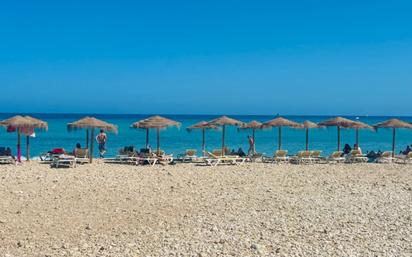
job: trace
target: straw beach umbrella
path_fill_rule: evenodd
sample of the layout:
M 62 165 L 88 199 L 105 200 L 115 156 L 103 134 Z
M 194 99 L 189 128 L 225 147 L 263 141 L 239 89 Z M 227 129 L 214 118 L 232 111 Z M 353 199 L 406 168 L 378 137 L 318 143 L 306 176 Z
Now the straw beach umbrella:
M 295 122 L 284 118 L 282 117 L 278 117 L 274 119 L 266 122 L 261 126 L 266 127 L 278 127 L 278 150 L 281 150 L 282 144 L 282 127 L 301 128 L 301 124 Z
M 222 127 L 222 156 L 224 155 L 225 149 L 225 130 L 227 125 L 235 126 L 239 126 L 243 124 L 243 122 L 230 118 L 226 116 L 222 116 L 220 117 L 215 119 L 209 122 L 209 124 Z
M 202 154 L 204 157 L 205 149 L 205 130 L 208 129 L 217 129 L 218 127 L 214 125 L 210 124 L 209 123 L 205 121 L 201 121 L 187 128 L 187 132 L 188 130 L 189 132 L 195 129 L 201 129 L 202 131 Z
M 356 132 L 356 144 L 359 148 L 359 129 L 368 129 L 373 130 L 375 129 L 371 126 L 365 123 L 359 121 L 355 121 L 355 124 L 350 128 L 355 128 Z
M 356 122 L 342 117 L 334 117 L 336 118 L 329 119 L 318 123 L 319 126 L 332 127 L 337 127 L 337 151 L 340 151 L 340 132 L 341 128 L 356 128 L 354 127 L 358 124 Z
M 307 120 L 303 122 L 301 126 L 303 128 L 306 130 L 306 151 L 310 150 L 309 149 L 309 129 L 317 128 L 321 128 L 324 126 L 320 126 L 317 124 L 308 120 Z
M 398 119 L 391 119 L 374 125 L 375 130 L 376 129 L 381 128 L 392 128 L 393 132 L 392 152 L 392 157 L 394 157 L 395 153 L 396 134 L 396 129 L 401 128 L 412 129 L 412 125 L 406 122 L 402 121 Z
M 117 134 L 118 130 L 117 126 L 113 124 L 97 119 L 93 117 L 85 117 L 77 121 L 70 123 L 67 124 L 67 127 L 68 131 L 72 131 L 80 129 L 86 129 L 87 133 L 86 140 L 88 139 L 88 131 L 91 130 L 90 146 L 90 150 L 89 155 L 90 163 L 92 163 L 93 157 L 93 153 L 94 133 L 94 129 L 102 129 L 109 132 L 113 132 Z
M 21 133 L 25 131 L 27 132 L 31 130 L 38 129 L 48 130 L 48 123 L 28 116 L 24 117 L 19 115 L 7 119 L 0 122 L 0 125 L 11 129 L 16 129 L 18 137 L 17 138 L 17 153 L 18 161 L 21 162 Z M 28 162 L 30 157 L 29 152 L 29 135 L 27 135 L 26 155 Z
M 239 129 L 251 129 L 252 131 L 252 136 L 254 144 L 255 144 L 255 131 L 258 129 L 263 129 L 262 124 L 262 123 L 255 120 L 253 120 L 247 123 L 243 123 L 242 125 L 240 125 Z M 255 155 L 255 152 L 254 153 Z
M 48 128 L 48 123 L 39 119 L 29 116 L 25 116 L 23 117 L 27 119 L 32 122 L 34 123 L 37 128 L 47 130 Z M 29 162 L 30 158 L 30 136 L 28 135 L 26 135 L 26 158 Z
M 140 121 L 136 122 L 131 125 L 131 128 L 135 128 L 146 129 L 146 148 L 148 145 L 148 137 L 149 129 L 156 129 L 157 133 L 157 153 L 159 156 L 160 152 L 160 129 L 162 129 L 173 126 L 178 127 L 180 127 L 181 124 L 179 122 L 169 119 L 156 115 Z

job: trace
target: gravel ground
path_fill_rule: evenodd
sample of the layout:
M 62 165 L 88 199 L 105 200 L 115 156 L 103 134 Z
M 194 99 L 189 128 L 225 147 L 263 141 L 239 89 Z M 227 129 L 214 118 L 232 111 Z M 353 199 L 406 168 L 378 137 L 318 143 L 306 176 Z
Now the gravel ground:
M 412 166 L 367 164 L 351 165 L 284 165 L 246 164 L 241 166 L 202 167 L 189 164 L 180 164 L 172 166 L 141 167 L 98 163 L 80 166 L 73 169 L 51 169 L 46 165 L 33 163 L 17 166 L 0 166 L 0 256 L 18 257 L 31 256 L 213 256 L 412 256 Z

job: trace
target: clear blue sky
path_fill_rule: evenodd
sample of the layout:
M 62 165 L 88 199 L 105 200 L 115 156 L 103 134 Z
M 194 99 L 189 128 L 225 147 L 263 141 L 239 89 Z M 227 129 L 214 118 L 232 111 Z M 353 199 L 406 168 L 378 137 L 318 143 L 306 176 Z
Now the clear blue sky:
M 0 8 L 0 112 L 68 112 L 113 113 L 240 114 L 299 114 L 412 115 L 412 1 L 331 1 L 274 1 L 95 1 L 28 1 L 2 0 Z

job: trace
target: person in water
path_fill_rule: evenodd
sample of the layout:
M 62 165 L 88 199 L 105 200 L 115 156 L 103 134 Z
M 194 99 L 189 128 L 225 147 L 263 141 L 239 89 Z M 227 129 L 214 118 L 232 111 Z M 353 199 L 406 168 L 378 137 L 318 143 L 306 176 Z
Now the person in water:
M 352 149 L 349 144 L 345 144 L 344 148 L 343 149 L 343 154 L 346 155 L 350 153 Z
M 103 129 L 101 129 L 99 134 L 96 136 L 96 140 L 98 144 L 99 148 L 100 158 L 104 158 L 104 154 L 106 153 L 106 148 L 107 136 Z
M 248 156 L 253 155 L 256 153 L 255 147 L 255 143 L 253 138 L 249 135 L 246 137 L 248 138 L 249 146 L 248 152 L 247 154 Z

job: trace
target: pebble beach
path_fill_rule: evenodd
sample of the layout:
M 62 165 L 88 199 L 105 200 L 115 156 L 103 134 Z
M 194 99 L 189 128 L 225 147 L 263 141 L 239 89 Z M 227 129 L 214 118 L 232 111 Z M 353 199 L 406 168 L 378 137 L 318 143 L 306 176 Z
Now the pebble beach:
M 140 166 L 105 164 L 98 160 L 92 164 L 81 165 L 71 169 L 52 169 L 47 165 L 32 162 L 21 165 L 0 166 L 0 256 L 16 257 L 33 256 L 259 256 L 412 256 L 412 166 L 389 164 L 286 165 L 249 163 L 239 166 L 204 167 L 191 164 L 181 164 L 165 166 Z

